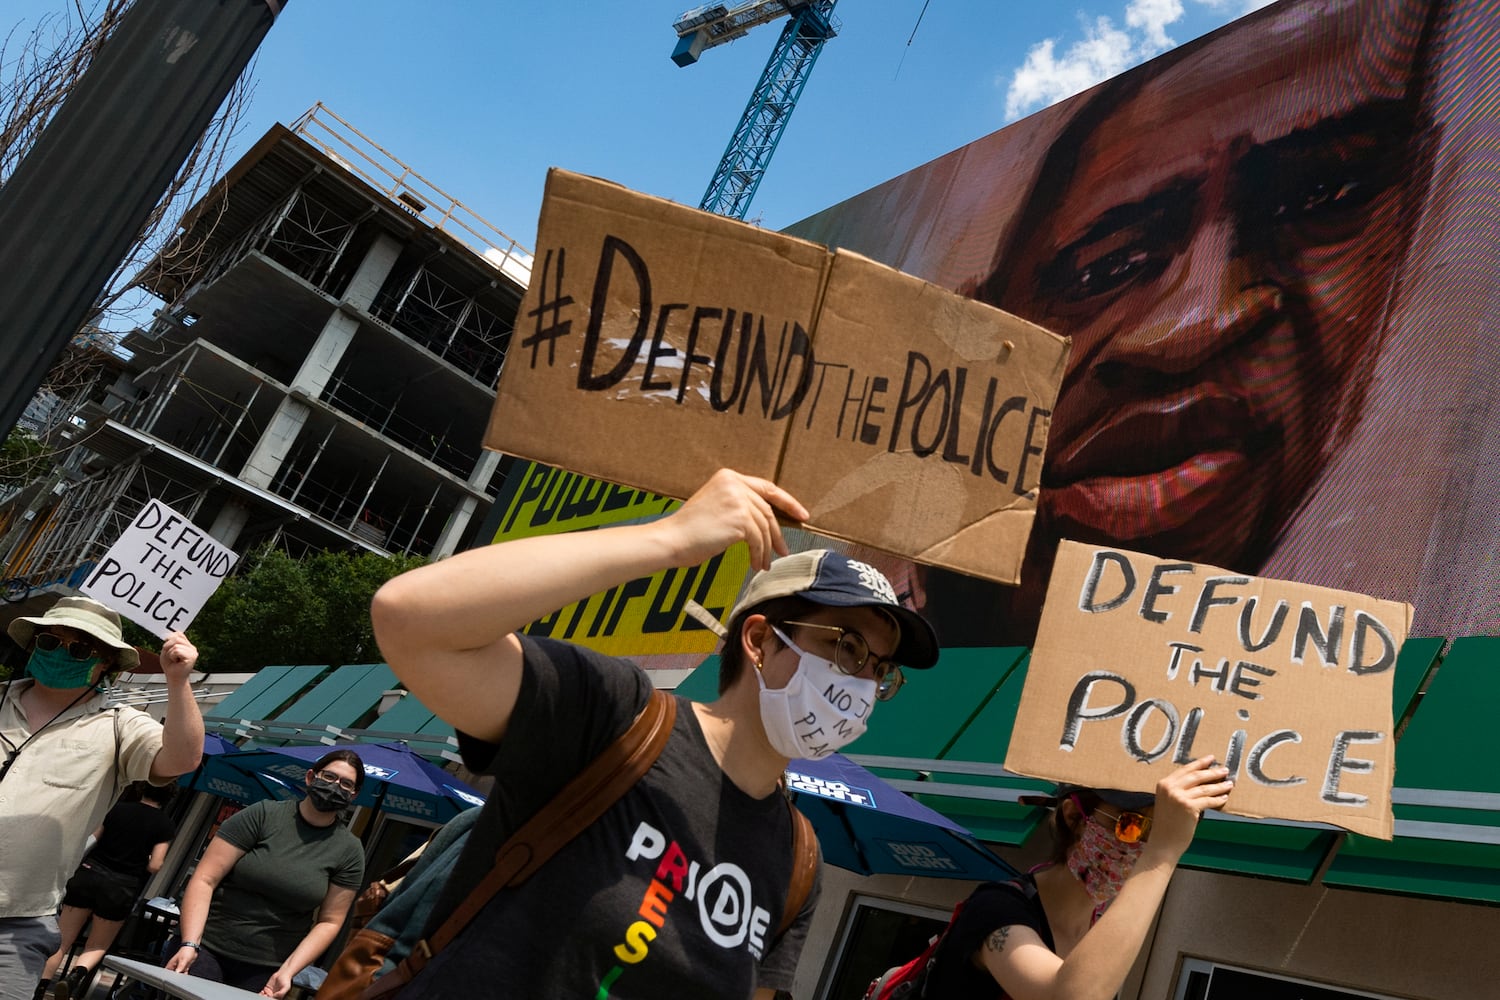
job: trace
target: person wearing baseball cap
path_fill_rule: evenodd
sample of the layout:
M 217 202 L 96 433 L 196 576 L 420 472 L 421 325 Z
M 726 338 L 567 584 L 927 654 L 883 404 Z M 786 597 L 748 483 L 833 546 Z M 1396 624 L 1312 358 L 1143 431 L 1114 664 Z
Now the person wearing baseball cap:
M 790 988 L 817 895 L 815 888 L 786 930 L 778 934 L 793 867 L 793 820 L 777 786 L 791 758 L 826 756 L 856 737 L 903 684 L 903 670 L 931 668 L 938 659 L 938 640 L 924 618 L 901 605 L 885 577 L 865 563 L 825 549 L 789 555 L 777 517 L 803 522 L 810 515 L 798 501 L 770 481 L 721 469 L 672 515 L 651 522 L 513 540 L 463 553 L 398 576 L 377 592 L 371 609 L 375 633 L 387 661 L 410 691 L 458 730 L 465 764 L 498 780 L 427 928 L 437 927 L 490 868 L 499 845 L 629 726 L 648 700 L 653 682 L 636 664 L 520 630 L 570 604 L 661 571 L 695 566 L 744 541 L 755 574 L 732 612 L 721 655 L 720 697 L 710 704 L 681 700 L 666 747 L 646 774 L 593 824 L 520 885 L 502 891 L 395 996 L 445 997 L 485 983 L 485 996 L 766 997 Z M 567 913 L 566 922 L 538 916 Z
M 141 779 L 162 785 L 198 766 L 203 747 L 204 727 L 189 681 L 198 652 L 182 633 L 173 633 L 164 642 L 160 659 L 168 696 L 165 724 L 135 708 L 107 705 L 100 685 L 106 675 L 138 666 L 139 652 L 124 640 L 118 614 L 86 597 L 63 597 L 40 616 L 14 618 L 7 634 L 29 654 L 24 678 L 6 684 L 0 694 L 0 912 L 0 1000 L 28 1000 L 46 987 L 38 985 L 46 961 L 60 943 L 56 917 L 67 877 L 78 866 L 87 841 L 127 783 Z

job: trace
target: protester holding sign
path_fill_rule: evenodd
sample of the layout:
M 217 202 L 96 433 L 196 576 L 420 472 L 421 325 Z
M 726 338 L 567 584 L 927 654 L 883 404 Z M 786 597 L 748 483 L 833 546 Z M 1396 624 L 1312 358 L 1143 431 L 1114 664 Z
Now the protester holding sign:
M 924 995 L 935 1000 L 986 1000 L 1064 997 L 1074 1000 L 1108 1000 L 1117 994 L 1147 935 L 1177 863 L 1189 845 L 1203 810 L 1223 807 L 1232 786 L 1227 769 L 1206 756 L 1178 769 L 1160 781 L 1155 795 L 1063 786 L 1048 802 L 1052 807 L 1053 861 L 1017 884 L 987 883 L 970 896 L 935 954 Z
M 107 675 L 139 665 L 138 651 L 123 640 L 118 614 L 85 597 L 64 597 L 41 616 L 16 618 L 7 629 L 9 636 L 30 653 L 26 679 L 10 682 L 0 694 L 0 917 L 0 1000 L 30 1000 L 46 962 L 59 946 L 57 914 L 65 882 L 83 856 L 87 836 L 97 829 L 122 788 L 131 781 L 147 779 L 160 785 L 196 767 L 201 757 L 205 729 L 188 681 L 199 654 L 182 632 L 169 633 L 160 657 L 168 698 L 164 725 L 135 708 L 107 705 L 99 686 Z
M 365 776 L 363 760 L 353 750 L 337 749 L 321 756 L 305 774 L 305 797 L 298 801 L 261 800 L 227 819 L 207 846 L 183 894 L 177 948 L 164 967 L 274 998 L 286 996 L 294 976 L 323 955 L 341 930 L 364 876 L 363 849 L 357 837 L 338 821 L 362 786 Z
M 867 564 L 822 549 L 788 556 L 777 515 L 806 520 L 804 505 L 770 481 L 721 469 L 666 519 L 587 532 L 518 539 L 457 555 L 396 577 L 377 593 L 371 610 L 375 633 L 390 664 L 411 692 L 457 728 L 467 765 L 500 777 L 428 927 L 438 926 L 492 867 L 499 845 L 629 727 L 652 697 L 652 681 L 638 666 L 576 646 L 517 634 L 524 625 L 569 603 L 667 568 L 694 566 L 744 541 L 756 574 L 732 613 L 721 663 L 720 698 L 711 705 L 670 700 L 675 716 L 655 763 L 593 823 L 521 884 L 498 892 L 401 992 L 400 997 L 769 997 L 790 988 L 817 894 L 789 907 L 795 822 L 777 787 L 791 757 L 824 757 L 863 732 L 874 702 L 896 694 L 904 667 L 927 668 L 937 661 L 937 638 L 923 619 L 898 603 L 887 579 Z M 782 934 L 783 910 L 796 913 Z

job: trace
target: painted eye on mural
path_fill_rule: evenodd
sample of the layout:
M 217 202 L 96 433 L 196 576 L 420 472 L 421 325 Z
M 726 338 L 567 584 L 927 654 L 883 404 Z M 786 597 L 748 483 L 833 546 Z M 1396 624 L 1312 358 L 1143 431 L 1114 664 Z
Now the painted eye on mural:
M 1196 203 L 1196 183 L 1177 183 L 1140 201 L 1114 206 L 1095 218 L 1081 237 L 1059 250 L 1039 271 L 1037 292 L 1055 312 L 1092 311 L 1103 307 L 1111 297 L 1157 277 L 1182 250 L 1190 232 L 1193 207 Z
M 1144 248 L 1136 246 L 1113 251 L 1076 266 L 1072 289 L 1074 298 L 1082 298 L 1113 291 L 1141 273 L 1150 266 L 1152 259 L 1150 252 Z
M 1069 305 L 1097 307 L 1101 298 L 1115 295 L 1138 283 L 1155 279 L 1178 252 L 1180 227 L 1161 213 L 1144 213 L 1137 220 L 1085 237 L 1061 251 L 1043 268 L 1038 281 L 1040 295 L 1066 312 Z
M 1365 232 L 1383 195 L 1397 186 L 1406 160 L 1390 156 L 1390 149 L 1410 140 L 1410 116 L 1395 102 L 1385 102 L 1254 149 L 1244 157 L 1240 169 L 1241 189 L 1246 192 L 1242 232 L 1268 223 L 1276 229 L 1279 241 L 1289 238 L 1302 245 L 1327 245 L 1352 239 Z

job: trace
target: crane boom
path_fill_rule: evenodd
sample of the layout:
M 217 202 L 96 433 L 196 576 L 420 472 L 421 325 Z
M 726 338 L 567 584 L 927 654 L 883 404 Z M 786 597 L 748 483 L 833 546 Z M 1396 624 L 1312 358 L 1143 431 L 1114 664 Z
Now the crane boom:
M 837 34 L 839 25 L 831 15 L 837 0 L 752 0 L 730 7 L 718 3 L 688 11 L 673 25 L 680 38 L 672 58 L 681 66 L 690 65 L 702 50 L 744 35 L 751 27 L 785 15 L 791 15 L 735 130 L 699 208 L 742 220 L 824 43 Z
M 702 51 L 743 37 L 752 28 L 787 15 L 794 4 L 788 0 L 748 0 L 731 6 L 723 4 L 709 4 L 684 12 L 672 26 L 680 38 L 672 58 L 680 67 L 695 63 Z

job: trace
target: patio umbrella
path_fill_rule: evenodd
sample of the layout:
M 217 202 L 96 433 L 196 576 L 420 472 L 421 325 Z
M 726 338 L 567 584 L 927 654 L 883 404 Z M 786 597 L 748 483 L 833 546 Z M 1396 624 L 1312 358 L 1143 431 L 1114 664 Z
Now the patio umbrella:
M 301 787 L 310 766 L 332 749 L 349 749 L 357 753 L 364 763 L 365 783 L 353 803 L 398 818 L 414 819 L 442 824 L 466 809 L 483 804 L 484 798 L 452 775 L 424 759 L 402 742 L 389 743 L 262 747 L 218 756 L 209 761 L 204 773 L 218 773 L 233 780 L 232 775 L 280 779 L 295 787 Z
M 974 839 L 967 830 L 894 787 L 842 755 L 834 754 L 822 760 L 793 760 L 786 771 L 786 784 L 794 803 L 813 823 L 827 863 L 861 874 L 900 874 L 964 879 L 1005 881 L 1019 876 L 1017 871 Z
M 231 741 L 213 733 L 205 733 L 203 759 L 194 771 L 179 778 L 179 785 L 248 804 L 269 798 L 280 799 L 295 798 L 296 794 L 286 782 L 272 775 L 240 770 L 221 763 L 221 758 L 244 752 Z

